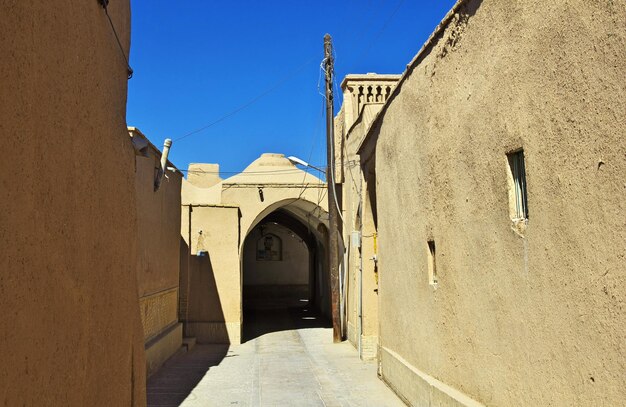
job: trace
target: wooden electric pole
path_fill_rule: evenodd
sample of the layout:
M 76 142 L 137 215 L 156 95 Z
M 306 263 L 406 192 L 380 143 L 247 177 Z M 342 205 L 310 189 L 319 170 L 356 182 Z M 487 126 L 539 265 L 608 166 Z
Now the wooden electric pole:
M 333 342 L 341 342 L 342 338 L 340 311 L 339 263 L 339 216 L 337 203 L 335 179 L 334 134 L 333 80 L 333 74 L 334 64 L 332 52 L 332 37 L 327 33 L 324 37 L 324 51 L 325 57 L 324 62 L 325 75 L 326 115 L 327 137 L 327 170 L 326 177 L 328 193 L 329 225 L 329 239 L 328 246 L 331 295 L 331 301 L 333 332 Z

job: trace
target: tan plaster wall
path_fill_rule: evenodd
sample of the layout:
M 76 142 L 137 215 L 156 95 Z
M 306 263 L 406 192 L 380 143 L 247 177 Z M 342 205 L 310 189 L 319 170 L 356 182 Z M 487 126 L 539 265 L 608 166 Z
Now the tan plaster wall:
M 178 312 L 177 314 L 178 304 L 178 287 L 151 295 L 145 296 L 140 298 L 140 312 L 144 335 L 144 341 L 148 342 L 155 337 L 177 322 Z
M 257 223 L 276 209 L 287 207 L 307 225 L 307 221 L 314 232 L 320 223 L 320 218 L 327 213 L 327 199 L 324 194 L 325 183 L 318 178 L 304 171 L 300 171 L 281 154 L 268 153 L 263 155 L 249 166 L 243 173 L 224 180 L 221 198 L 221 203 L 239 206 L 242 214 L 241 223 L 241 237 L 242 241 Z M 263 188 L 263 200 L 261 200 L 258 189 Z M 253 174 L 245 174 L 248 170 Z
M 241 331 L 243 242 L 247 235 L 261 220 L 274 211 L 281 208 L 286 210 L 297 219 L 307 225 L 320 242 L 320 263 L 324 258 L 325 229 L 328 217 L 326 210 L 325 184 L 319 179 L 297 168 L 281 154 L 268 153 L 251 163 L 245 171 L 207 188 L 199 187 L 183 179 L 182 196 L 183 205 L 181 231 L 183 238 L 181 247 L 180 319 L 185 321 L 185 336 L 197 336 L 199 342 L 214 342 L 239 343 Z M 319 281 L 318 306 L 328 314 L 328 285 L 323 281 Z M 208 255 L 204 257 L 197 256 L 198 250 L 207 250 Z M 200 178 L 193 181 L 197 184 L 204 184 L 204 174 Z M 263 200 L 260 196 L 259 188 L 263 189 Z M 189 204 L 193 210 L 189 215 Z
M 341 166 L 343 174 L 342 197 L 341 209 L 344 220 L 343 225 L 342 236 L 347 250 L 346 303 L 346 313 L 348 326 L 347 339 L 358 349 L 359 326 L 361 322 L 359 318 L 359 298 L 361 294 L 359 281 L 361 277 L 360 266 L 360 247 L 354 244 L 352 237 L 353 232 L 360 232 L 360 221 L 358 217 L 358 210 L 360 202 L 361 175 L 360 168 L 357 163 L 353 140 L 361 137 L 364 132 L 363 122 L 359 121 L 350 130 L 345 120 L 345 113 L 341 112 L 335 118 L 335 128 L 341 128 L 343 133 L 336 133 L 336 138 L 342 138 L 337 143 L 341 148 Z M 345 136 L 352 136 L 347 140 Z M 348 131 L 351 130 L 349 134 L 344 134 Z M 345 104 L 342 109 L 346 108 Z
M 137 196 L 138 229 L 140 238 L 139 242 L 137 264 L 137 276 L 140 298 L 149 295 L 178 286 L 180 255 L 179 249 L 180 235 L 181 187 L 182 177 L 179 172 L 167 171 L 162 179 L 160 188 L 154 192 L 155 168 L 160 167 L 160 151 L 150 151 L 149 157 L 136 156 L 135 185 Z
M 188 175 L 187 180 L 192 184 L 200 188 L 208 188 L 218 184 L 222 180 L 219 175 L 219 164 L 191 163 L 188 168 Z
M 363 335 L 369 338 L 368 341 L 374 343 L 371 348 L 364 353 L 368 358 L 376 356 L 376 344 L 378 343 L 379 327 L 379 318 L 378 271 L 374 257 L 377 253 L 377 231 L 375 227 L 372 214 L 372 210 L 368 196 L 367 187 L 364 182 L 363 191 L 363 225 L 361 241 L 363 264 Z
M 360 159 L 356 152 L 365 132 L 365 122 L 360 122 L 353 129 L 345 145 L 345 179 L 349 187 L 344 186 L 343 190 L 344 204 L 344 231 L 346 242 L 351 246 L 350 255 L 349 273 L 355 276 L 352 296 L 354 296 L 354 315 L 358 315 L 358 306 L 359 296 L 362 296 L 362 335 L 376 337 L 378 333 L 378 288 L 375 264 L 372 258 L 374 254 L 374 236 L 376 232 L 367 195 L 367 185 L 363 178 L 359 163 Z M 355 231 L 361 233 L 361 244 L 357 247 L 352 247 L 351 233 Z M 362 219 L 358 219 L 358 209 L 360 204 L 364 207 L 361 213 Z M 373 105 L 366 105 L 363 110 L 371 112 Z M 376 355 L 369 353 L 366 358 L 370 358 Z M 359 284 L 359 279 L 363 280 Z
M 159 336 L 146 344 L 146 355 L 147 375 L 149 376 L 157 372 L 160 367 L 173 355 L 182 350 L 183 326 L 181 323 L 175 323 L 165 330 L 163 330 Z
M 309 225 L 314 232 L 320 223 L 327 222 L 327 199 L 325 199 L 325 183 L 317 177 L 299 169 L 282 154 L 266 153 L 253 162 L 241 173 L 214 184 L 215 176 L 209 173 L 200 173 L 198 169 L 207 171 L 218 164 L 191 164 L 189 170 L 194 172 L 194 178 L 183 180 L 182 203 L 188 205 L 237 206 L 241 214 L 240 241 L 241 243 L 256 224 L 272 212 L 282 207 L 287 208 L 302 222 Z M 263 198 L 260 197 L 259 188 L 263 190 Z M 211 187 L 200 187 L 199 185 L 211 185 Z
M 191 213 L 191 228 L 189 228 L 189 216 L 187 207 L 183 208 L 182 224 L 183 236 L 190 247 L 188 288 L 187 311 L 183 317 L 188 323 L 186 336 L 195 336 L 200 343 L 205 342 L 240 343 L 241 309 L 241 278 L 239 254 L 239 209 L 235 207 L 194 206 Z M 206 256 L 196 256 L 200 250 L 208 251 Z M 188 230 L 185 236 L 184 230 Z
M 341 149 L 341 166 L 343 173 L 342 198 L 343 221 L 343 236 L 347 249 L 347 280 L 346 310 L 348 326 L 348 339 L 360 352 L 362 359 L 371 359 L 377 357 L 378 331 L 378 278 L 374 260 L 376 228 L 373 221 L 372 210 L 367 197 L 367 185 L 361 169 L 358 150 L 375 116 L 382 109 L 384 96 L 379 90 L 394 88 L 399 75 L 387 75 L 367 74 L 365 75 L 348 75 L 341 84 L 344 94 L 344 104 L 340 112 L 335 118 L 336 137 L 340 139 L 338 143 Z M 360 242 L 353 241 L 354 233 L 360 234 Z M 359 214 L 359 206 L 363 208 Z
M 181 193 L 182 176 L 180 172 L 167 170 L 162 178 L 159 190 L 154 190 L 155 173 L 160 166 L 161 152 L 150 144 L 144 151 L 147 156 L 137 155 L 135 166 L 135 184 L 137 215 L 137 226 L 139 234 L 137 262 L 136 270 L 139 293 L 140 313 L 146 350 L 146 362 L 148 374 L 154 373 L 166 359 L 179 349 L 182 342 L 182 329 L 172 330 L 178 319 L 178 292 L 180 268 Z M 132 137 L 146 138 L 137 128 L 129 128 Z
M 251 232 L 246 239 L 243 251 L 243 285 L 258 285 L 309 285 L 309 250 L 301 238 L 286 228 L 280 225 L 269 224 L 264 227 L 263 236 L 258 226 Z M 267 234 L 273 234 L 282 240 L 282 259 L 278 261 L 256 260 L 257 241 Z
M 626 6 L 625 2 L 483 0 L 470 2 L 408 75 L 382 119 L 376 154 L 380 260 L 381 338 L 384 353 L 399 355 L 407 365 L 485 404 L 506 406 L 525 405 L 621 405 L 626 398 L 626 321 L 625 306 L 626 206 L 626 143 L 624 138 L 626 102 L 626 29 Z M 530 219 L 523 238 L 514 230 L 509 214 L 506 153 L 522 146 L 525 152 Z M 427 274 L 427 242 L 430 237 L 436 240 L 439 283 L 436 289 L 429 285 Z M 411 390 L 397 376 L 390 383 L 406 397 Z M 383 374 L 389 381 L 394 362 L 383 361 Z
M 222 185 L 219 183 L 207 188 L 198 187 L 185 178 L 182 181 L 181 204 L 186 205 L 221 204 L 221 199 Z
M 0 322 L 0 405 L 120 406 L 145 405 L 145 367 L 136 280 L 137 233 L 134 180 L 134 152 L 127 134 L 125 118 L 127 79 L 126 67 L 106 16 L 97 1 L 80 2 L 63 0 L 55 3 L 27 0 L 0 1 L 0 90 L 0 132 L 4 155 L 0 163 L 0 245 L 0 306 L 3 311 Z M 129 44 L 130 20 L 129 1 L 110 2 L 109 12 L 126 50 Z

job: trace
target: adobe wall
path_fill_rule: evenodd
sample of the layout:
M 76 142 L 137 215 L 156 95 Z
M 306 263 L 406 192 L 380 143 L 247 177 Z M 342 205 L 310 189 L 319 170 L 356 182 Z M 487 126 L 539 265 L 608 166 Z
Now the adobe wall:
M 383 378 L 414 405 L 471 405 L 475 402 L 491 405 L 618 405 L 626 399 L 626 320 L 625 307 L 626 221 L 626 142 L 623 134 L 626 127 L 626 57 L 626 6 L 625 2 L 468 0 L 408 72 L 380 121 L 376 158 L 381 310 L 381 350 Z M 509 211 L 507 152 L 524 148 L 530 217 L 525 232 L 514 227 Z M 435 240 L 438 286 L 429 285 L 427 267 L 428 241 Z
M 347 250 L 346 302 L 347 328 L 347 338 L 359 351 L 360 358 L 371 359 L 377 357 L 378 339 L 378 282 L 376 265 L 374 260 L 376 231 L 367 195 L 367 185 L 364 179 L 359 161 L 358 150 L 373 120 L 381 109 L 401 75 L 384 75 L 369 73 L 362 75 L 352 74 L 345 77 L 341 84 L 344 102 L 340 111 L 335 118 L 335 129 L 336 147 L 341 153 L 341 160 L 338 161 L 342 176 L 342 215 L 344 219 L 342 234 Z
M 154 191 L 155 168 L 160 168 L 161 152 L 151 145 L 146 151 L 147 157 L 136 155 L 135 183 L 139 240 L 136 271 L 138 284 L 140 313 L 144 336 L 144 341 L 147 352 L 147 370 L 149 375 L 155 372 L 166 359 L 179 349 L 182 343 L 182 330 L 178 321 L 178 308 L 181 225 L 181 190 L 182 174 L 177 171 L 166 171 L 158 190 Z M 133 137 L 142 137 L 135 128 Z
M 300 220 L 314 228 L 321 222 L 319 218 L 327 209 L 327 200 L 323 196 L 326 185 L 323 181 L 316 177 L 299 169 L 282 154 L 270 153 L 264 153 L 241 173 L 224 180 L 222 184 L 221 203 L 229 205 L 237 205 L 241 211 L 241 223 L 240 238 L 242 242 L 255 225 L 273 211 L 281 207 L 288 207 L 293 211 L 298 213 Z
M 217 184 L 222 180 L 219 174 L 219 164 L 199 163 L 191 163 L 188 168 L 187 181 L 197 187 L 202 188 L 209 188 Z
M 167 171 L 162 179 L 159 190 L 154 191 L 155 168 L 160 166 L 160 152 L 151 152 L 149 157 L 136 156 L 136 178 L 135 183 L 137 194 L 138 228 L 141 238 L 139 246 L 139 254 L 137 262 L 137 273 L 140 297 L 150 295 L 164 290 L 178 287 L 179 251 L 181 212 L 181 184 L 182 176 L 179 172 Z
M 181 320 L 186 321 L 185 336 L 195 337 L 199 343 L 227 343 L 238 344 L 241 340 L 242 309 L 241 300 L 242 289 L 239 251 L 240 209 L 232 206 L 208 205 L 184 205 L 182 211 L 182 252 L 189 255 L 181 258 Z
M 356 152 L 366 130 L 362 116 L 352 128 L 347 138 L 344 142 L 343 159 L 344 184 L 342 188 L 342 207 L 344 220 L 343 225 L 343 238 L 346 244 L 348 254 L 347 259 L 347 297 L 346 301 L 347 313 L 347 339 L 360 351 L 360 356 L 364 359 L 371 359 L 376 357 L 377 353 L 378 331 L 378 286 L 375 265 L 373 259 L 373 238 L 376 231 L 373 224 L 369 209 L 366 205 L 366 187 L 359 164 L 359 157 Z M 359 235 L 355 241 L 354 233 Z M 363 209 L 359 214 L 360 205 Z M 359 332 L 361 337 L 359 342 Z
M 280 208 L 287 208 L 294 218 L 308 225 L 319 241 L 325 242 L 324 232 L 327 215 L 323 199 L 326 185 L 319 179 L 295 167 L 283 154 L 266 153 L 252 163 L 241 173 L 206 188 L 201 187 L 215 182 L 214 167 L 197 164 L 190 166 L 196 176 L 188 181 L 183 181 L 181 233 L 183 237 L 181 244 L 180 320 L 185 322 L 185 336 L 195 336 L 200 343 L 239 343 L 241 339 L 242 307 L 242 292 L 243 242 L 256 225 L 268 215 Z M 328 287 L 320 281 L 318 305 L 325 313 L 328 307 Z M 318 275 L 326 272 L 321 263 L 324 253 L 323 243 L 320 242 L 319 253 Z
M 134 180 L 134 154 L 126 128 L 127 69 L 104 11 L 96 1 L 62 1 L 53 3 L 29 0 L 0 1 L 0 92 L 0 135 L 5 153 L 0 161 L 0 246 L 0 306 L 4 311 L 0 319 L 0 403 L 6 405 L 123 406 L 145 406 L 145 367 L 136 280 L 137 233 Z M 126 52 L 129 48 L 130 12 L 128 0 L 111 2 L 109 12 Z

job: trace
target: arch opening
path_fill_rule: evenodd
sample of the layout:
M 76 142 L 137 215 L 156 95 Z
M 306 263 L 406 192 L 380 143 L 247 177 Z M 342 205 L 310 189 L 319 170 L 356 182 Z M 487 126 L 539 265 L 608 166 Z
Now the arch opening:
M 244 240 L 242 251 L 242 298 L 243 318 L 242 341 L 247 341 L 270 332 L 302 328 L 329 326 L 330 294 L 325 246 L 325 228 L 322 224 L 312 231 L 311 225 L 303 223 L 297 215 L 284 207 L 275 210 L 264 217 L 251 228 Z

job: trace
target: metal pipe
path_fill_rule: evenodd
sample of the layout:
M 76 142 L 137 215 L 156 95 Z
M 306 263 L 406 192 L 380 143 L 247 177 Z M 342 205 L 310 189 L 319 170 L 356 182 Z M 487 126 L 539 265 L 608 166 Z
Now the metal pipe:
M 160 167 L 155 178 L 154 185 L 154 191 L 157 191 L 159 189 L 167 164 L 170 148 L 172 144 L 172 140 L 168 138 L 169 139 L 165 139 L 162 154 L 161 153 Z
M 165 139 L 164 144 L 163 150 L 160 163 L 161 164 L 161 168 L 163 171 L 166 167 L 170 148 L 172 144 L 172 140 L 168 138 L 169 139 Z
M 359 241 L 360 245 L 359 252 L 359 305 L 358 303 L 359 311 L 358 309 L 359 317 L 359 331 L 358 344 L 359 358 L 363 359 L 362 350 L 363 320 L 363 229 L 364 203 L 362 198 L 362 194 L 363 186 L 361 181 L 359 197 L 359 234 Z

